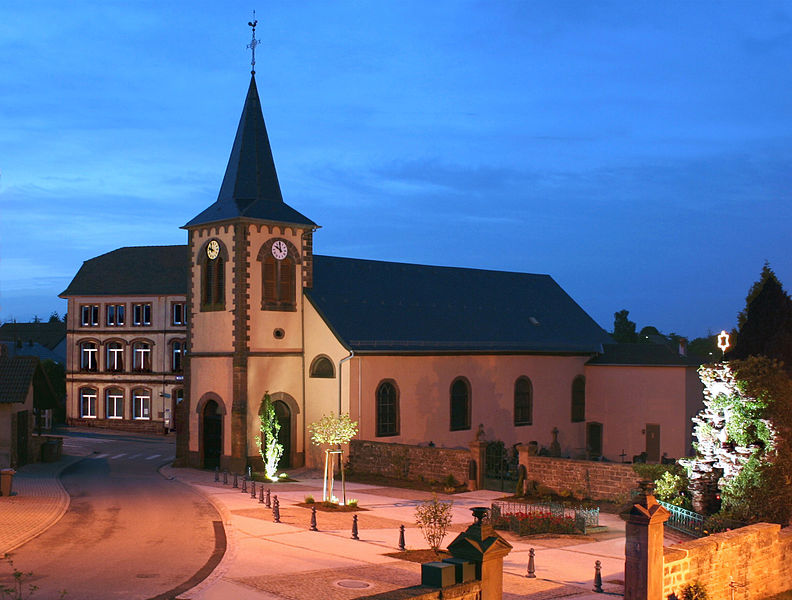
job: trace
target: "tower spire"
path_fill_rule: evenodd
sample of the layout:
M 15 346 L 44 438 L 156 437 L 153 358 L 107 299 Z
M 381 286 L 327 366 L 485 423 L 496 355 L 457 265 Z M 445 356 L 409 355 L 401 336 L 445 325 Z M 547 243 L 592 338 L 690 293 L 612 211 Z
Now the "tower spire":
M 252 38 L 251 42 L 247 46 L 248 49 L 251 49 L 252 53 L 251 66 L 251 75 L 255 75 L 255 50 L 257 46 L 260 42 L 256 39 L 255 35 L 255 31 L 257 23 L 255 16 L 255 9 L 253 12 L 253 21 L 251 21 L 247 24 L 252 28 Z

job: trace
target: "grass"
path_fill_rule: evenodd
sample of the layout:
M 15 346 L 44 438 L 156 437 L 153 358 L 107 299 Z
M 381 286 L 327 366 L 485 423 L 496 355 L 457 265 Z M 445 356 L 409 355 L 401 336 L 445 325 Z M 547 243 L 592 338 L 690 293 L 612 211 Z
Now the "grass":
M 318 501 L 311 503 L 304 502 L 296 504 L 298 506 L 310 509 L 315 506 L 318 513 L 319 512 L 351 512 L 366 511 L 367 509 L 357 506 L 334 504 L 336 503 Z
M 418 549 L 416 550 L 409 550 L 391 553 L 387 553 L 386 556 L 392 557 L 397 559 L 404 560 L 411 562 L 423 563 L 437 561 L 441 561 L 445 558 L 451 558 L 451 553 L 440 549 L 437 553 L 430 549 Z

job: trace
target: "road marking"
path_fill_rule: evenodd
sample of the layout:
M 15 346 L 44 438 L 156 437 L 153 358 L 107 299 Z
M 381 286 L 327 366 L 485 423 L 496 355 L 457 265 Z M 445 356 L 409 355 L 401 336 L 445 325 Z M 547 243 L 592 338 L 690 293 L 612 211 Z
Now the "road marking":
M 108 457 L 110 455 L 107 453 L 103 453 L 94 457 L 94 458 L 99 459 Z
M 128 459 L 133 459 L 138 457 L 142 455 L 139 453 L 137 454 L 135 454 L 128 457 Z
M 113 459 L 115 459 L 120 458 L 126 455 L 126 453 L 121 453 L 111 457 Z
M 162 455 L 158 454 L 155 454 L 146 458 L 145 460 L 151 460 L 156 458 Z

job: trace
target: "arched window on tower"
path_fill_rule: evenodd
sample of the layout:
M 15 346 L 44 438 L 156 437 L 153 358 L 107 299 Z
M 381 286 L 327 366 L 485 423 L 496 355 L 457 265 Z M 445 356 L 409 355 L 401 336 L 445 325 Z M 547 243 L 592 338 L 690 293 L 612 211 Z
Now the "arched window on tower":
M 265 259 L 263 267 L 263 285 L 264 293 L 263 304 L 266 309 L 284 310 L 294 308 L 296 291 L 295 280 L 295 264 L 289 257 L 277 261 L 272 255 Z
M 394 436 L 399 434 L 399 405 L 398 390 L 392 381 L 387 380 L 380 383 L 376 392 L 376 424 L 377 436 Z
M 297 278 L 297 270 L 296 266 L 300 261 L 298 252 L 292 244 L 284 239 L 275 239 L 270 241 L 261 248 L 258 257 L 262 264 L 262 310 L 274 310 L 291 311 L 296 310 Z
M 226 260 L 224 250 L 217 240 L 210 240 L 201 259 L 202 270 L 201 287 L 201 311 L 218 311 L 225 310 L 225 266 Z
M 529 378 L 525 377 L 520 377 L 515 381 L 514 398 L 514 426 L 532 425 L 532 403 L 532 384 Z
M 571 405 L 571 422 L 581 422 L 585 421 L 585 377 L 581 375 L 575 377 L 572 384 Z

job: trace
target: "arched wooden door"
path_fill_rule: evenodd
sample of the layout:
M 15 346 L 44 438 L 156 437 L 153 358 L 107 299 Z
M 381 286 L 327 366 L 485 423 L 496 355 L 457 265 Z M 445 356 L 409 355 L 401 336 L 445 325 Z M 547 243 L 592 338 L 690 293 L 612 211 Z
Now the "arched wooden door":
M 280 428 L 278 435 L 278 443 L 283 446 L 283 452 L 279 467 L 288 468 L 292 467 L 291 452 L 291 412 L 287 404 L 282 401 L 278 400 L 273 403 Z
M 223 418 L 218 405 L 214 400 L 209 400 L 204 407 L 202 418 L 203 438 L 203 462 L 204 468 L 214 468 L 220 466 L 220 459 L 222 452 L 222 440 Z

